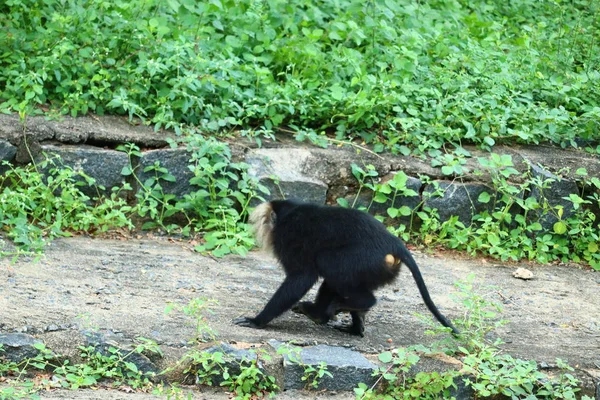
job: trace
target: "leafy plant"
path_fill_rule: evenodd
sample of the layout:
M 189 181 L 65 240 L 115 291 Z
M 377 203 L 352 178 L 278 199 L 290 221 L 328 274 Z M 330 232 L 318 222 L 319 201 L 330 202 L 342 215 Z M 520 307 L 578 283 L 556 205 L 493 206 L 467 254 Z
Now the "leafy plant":
M 0 356 L 0 377 L 7 377 L 8 384 L 0 389 L 0 399 L 29 398 L 37 398 L 36 393 L 42 389 L 57 388 L 66 388 L 74 390 L 79 388 L 95 386 L 101 382 L 110 384 L 114 387 L 144 388 L 149 386 L 153 373 L 147 373 L 139 370 L 136 364 L 132 363 L 130 359 L 133 354 L 141 354 L 147 352 L 160 353 L 159 347 L 149 339 L 138 338 L 139 343 L 131 350 L 126 352 L 109 346 L 104 352 L 93 346 L 79 346 L 83 363 L 72 364 L 67 360 L 61 361 L 61 357 L 45 347 L 41 342 L 33 345 L 38 352 L 36 356 L 24 360 L 18 363 L 12 362 L 5 362 Z M 40 374 L 36 380 L 29 379 L 28 373 L 29 369 L 34 369 Z
M 575 399 L 579 382 L 571 373 L 573 369 L 565 361 L 557 360 L 558 376 L 554 377 L 543 373 L 539 370 L 536 362 L 517 359 L 499 349 L 501 339 L 495 339 L 492 343 L 488 338 L 488 334 L 507 321 L 498 320 L 498 314 L 501 310 L 501 305 L 491 300 L 489 288 L 485 288 L 488 293 L 481 293 L 481 289 L 475 286 L 474 275 L 470 275 L 465 281 L 456 282 L 458 293 L 454 296 L 454 300 L 460 302 L 465 310 L 464 317 L 453 320 L 462 333 L 457 342 L 449 339 L 444 339 L 433 344 L 429 347 L 419 345 L 408 348 L 399 348 L 379 354 L 379 359 L 383 364 L 375 374 L 379 378 L 372 388 L 361 382 L 355 390 L 356 399 L 381 399 L 412 398 L 427 399 L 450 398 L 452 388 L 457 389 L 456 381 L 460 379 L 473 390 L 476 398 L 492 398 L 496 395 L 503 395 L 513 399 Z M 434 372 L 415 372 L 411 370 L 421 359 L 420 354 L 428 355 L 442 352 L 457 357 L 462 363 L 461 371 L 449 370 L 442 373 Z M 435 324 L 430 316 L 423 317 L 433 326 L 432 335 L 446 330 Z M 582 400 L 593 400 L 587 396 L 582 396 Z
M 454 378 L 459 375 L 455 370 L 441 373 L 433 372 L 420 372 L 411 377 L 407 376 L 413 366 L 419 362 L 420 358 L 416 352 L 402 348 L 391 351 L 380 353 L 379 360 L 385 365 L 374 373 L 380 376 L 378 382 L 384 381 L 382 393 L 376 393 L 374 387 L 370 388 L 362 382 L 354 389 L 357 399 L 429 399 L 450 398 L 450 388 L 455 387 Z
M 248 399 L 271 394 L 278 389 L 274 377 L 266 374 L 262 363 L 271 360 L 271 356 L 263 350 L 251 350 L 252 356 L 239 359 L 229 353 L 223 348 L 209 351 L 194 349 L 188 351 L 182 358 L 180 362 L 188 365 L 184 372 L 195 377 L 197 383 L 210 386 L 217 384 L 235 393 L 237 399 Z M 205 313 L 212 313 L 210 307 L 216 303 L 212 300 L 197 298 L 182 306 L 175 304 L 170 304 L 167 308 L 167 313 L 176 308 L 192 318 L 196 327 L 196 336 L 192 342 L 216 341 L 218 335 L 210 326 L 205 317 Z
M 93 198 L 83 192 L 86 188 L 99 193 L 94 180 L 81 171 L 76 171 L 69 167 L 62 165 L 58 157 L 47 157 L 38 163 L 25 167 L 14 167 L 5 162 L 4 165 L 9 168 L 0 178 L 0 225 L 7 235 L 18 247 L 17 255 L 24 251 L 38 253 L 43 249 L 46 240 L 61 236 L 68 236 L 73 232 L 83 231 L 90 232 L 101 232 L 118 227 L 133 227 L 129 217 L 130 208 L 121 195 L 122 191 L 130 189 L 127 185 L 113 189 L 109 197 L 96 194 Z M 4 256 L 11 252 L 1 252 Z
M 353 172 L 358 182 L 358 192 L 352 204 L 342 199 L 337 202 L 343 206 L 370 209 L 374 203 L 386 204 L 389 230 L 403 239 L 430 245 L 437 244 L 464 251 L 471 254 L 482 253 L 505 260 L 529 259 L 544 263 L 556 260 L 582 262 L 588 263 L 593 269 L 600 270 L 600 249 L 597 244 L 600 237 L 600 226 L 592 209 L 600 206 L 600 179 L 588 176 L 584 167 L 575 172 L 584 184 L 580 194 L 573 193 L 563 199 L 572 204 L 567 215 L 564 205 L 552 205 L 544 195 L 559 178 L 544 177 L 529 170 L 521 173 L 515 169 L 511 156 L 491 153 L 489 157 L 477 159 L 483 170 L 475 172 L 488 174 L 491 178 L 491 190 L 483 192 L 475 199 L 471 199 L 473 203 L 489 205 L 485 210 L 473 216 L 471 225 L 466 225 L 454 215 L 445 221 L 441 221 L 437 210 L 427 206 L 426 200 L 434 196 L 444 196 L 444 189 L 438 182 L 421 176 L 423 184 L 430 186 L 422 193 L 420 202 L 412 209 L 407 206 L 395 206 L 399 196 L 414 197 L 419 195 L 406 186 L 408 177 L 401 171 L 385 182 L 378 182 L 377 170 L 371 165 L 367 165 L 366 170 L 354 165 Z M 553 221 L 552 229 L 544 231 L 545 221 Z M 361 205 L 368 193 L 371 197 L 366 207 Z
M 597 146 L 600 109 L 598 37 L 600 30 L 598 2 L 577 0 L 571 3 L 527 0 L 509 4 L 479 1 L 423 2 L 413 0 L 379 1 L 342 0 L 338 2 L 226 0 L 199 4 L 179 0 L 89 1 L 84 6 L 75 1 L 10 0 L 0 5 L 0 48 L 7 50 L 0 55 L 0 111 L 25 115 L 47 111 L 49 115 L 120 114 L 180 133 L 183 126 L 194 125 L 206 132 L 229 134 L 239 126 L 244 135 L 255 138 L 270 137 L 281 128 L 292 127 L 299 137 L 323 144 L 325 138 L 362 141 L 406 155 L 473 143 L 489 150 L 499 143 L 530 143 L 551 142 L 564 146 Z M 460 173 L 463 167 L 459 158 L 442 158 L 445 173 Z

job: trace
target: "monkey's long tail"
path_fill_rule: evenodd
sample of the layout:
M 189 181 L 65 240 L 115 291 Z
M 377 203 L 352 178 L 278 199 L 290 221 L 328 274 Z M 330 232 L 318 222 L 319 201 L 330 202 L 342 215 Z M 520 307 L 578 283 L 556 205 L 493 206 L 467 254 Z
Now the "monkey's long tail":
M 442 325 L 451 329 L 453 334 L 456 336 L 460 335 L 460 331 L 456 328 L 453 325 L 438 309 L 431 298 L 423 278 L 420 272 L 419 268 L 411 254 L 406 250 L 402 249 L 400 258 L 410 270 L 416 283 L 424 302 L 430 311 Z

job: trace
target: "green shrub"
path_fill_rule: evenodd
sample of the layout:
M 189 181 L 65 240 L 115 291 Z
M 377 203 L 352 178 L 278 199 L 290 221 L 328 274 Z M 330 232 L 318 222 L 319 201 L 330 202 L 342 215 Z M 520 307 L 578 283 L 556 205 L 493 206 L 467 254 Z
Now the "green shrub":
M 323 129 L 340 139 L 354 137 L 399 151 L 438 149 L 444 144 L 474 143 L 487 148 L 501 142 L 576 144 L 575 138 L 598 139 L 600 108 L 599 2 L 583 0 L 564 2 L 528 0 L 518 2 L 381 0 L 298 1 L 272 0 L 218 0 L 200 3 L 187 0 L 79 1 L 69 0 L 6 0 L 0 9 L 0 111 L 37 112 L 42 104 L 58 114 L 113 113 L 136 116 L 159 127 L 180 128 L 182 123 L 201 126 L 210 131 L 226 131 L 235 126 L 269 135 L 277 126 L 296 126 L 299 137 L 316 138 Z

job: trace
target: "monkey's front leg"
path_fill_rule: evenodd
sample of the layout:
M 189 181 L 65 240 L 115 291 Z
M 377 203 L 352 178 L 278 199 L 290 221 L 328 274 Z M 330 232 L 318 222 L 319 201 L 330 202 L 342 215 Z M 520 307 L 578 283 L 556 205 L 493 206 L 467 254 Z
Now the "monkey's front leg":
M 318 280 L 318 276 L 305 275 L 298 275 L 288 276 L 281 285 L 261 312 L 255 318 L 245 317 L 235 318 L 232 322 L 240 326 L 255 328 L 263 328 L 272 320 L 288 310 L 302 298 L 314 284 Z

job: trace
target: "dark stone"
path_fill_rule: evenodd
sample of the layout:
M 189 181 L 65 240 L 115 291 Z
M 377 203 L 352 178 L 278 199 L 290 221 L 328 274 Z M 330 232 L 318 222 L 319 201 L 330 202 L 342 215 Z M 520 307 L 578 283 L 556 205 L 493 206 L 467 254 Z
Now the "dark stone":
M 13 362 L 18 363 L 24 360 L 37 356 L 39 352 L 34 346 L 34 344 L 43 342 L 30 335 L 19 333 L 12 333 L 8 334 L 0 334 L 0 344 L 4 350 L 0 352 L 0 357 Z
M 185 195 L 203 188 L 190 184 L 190 179 L 194 177 L 193 173 L 189 168 L 191 155 L 187 150 L 176 148 L 174 149 L 163 149 L 144 152 L 142 157 L 139 162 L 139 168 L 137 172 L 140 179 L 145 184 L 148 179 L 155 177 L 155 171 L 144 172 L 144 169 L 157 163 L 162 167 L 167 169 L 168 173 L 175 178 L 174 182 L 158 180 L 165 194 L 172 194 L 179 198 Z
M 7 171 L 9 167 L 4 165 L 3 161 L 12 162 L 15 157 L 17 148 L 8 142 L 8 141 L 0 139 L 0 175 Z
M 312 157 L 310 151 L 303 149 L 283 149 L 258 149 L 246 155 L 245 161 L 250 167 L 248 172 L 250 176 L 255 178 L 270 191 L 270 195 L 262 195 L 266 200 L 279 199 L 283 198 L 300 200 L 320 204 L 325 204 L 328 186 L 319 179 L 310 177 L 304 174 L 305 167 Z
M 12 161 L 15 156 L 16 152 L 16 147 L 11 144 L 7 141 L 3 140 L 0 139 L 0 161 Z
M 106 150 L 84 145 L 74 146 L 68 145 L 64 146 L 44 145 L 42 148 L 44 152 L 50 155 L 56 155 L 60 156 L 62 165 L 71 167 L 74 171 L 82 171 L 86 174 L 95 179 L 96 185 L 104 187 L 104 193 L 110 193 L 111 188 L 116 187 L 120 187 L 125 178 L 121 173 L 122 169 L 128 165 L 129 161 L 127 155 L 122 152 L 111 150 Z M 92 198 L 97 196 L 97 192 L 94 187 L 84 185 L 80 187 L 81 191 Z M 83 182 L 85 179 L 77 177 L 77 180 Z M 47 167 L 45 173 L 49 172 Z M 37 161 L 41 161 L 41 156 Z
M 573 215 L 575 211 L 572 206 L 572 202 L 563 198 L 570 195 L 579 193 L 576 182 L 566 179 L 561 178 L 538 166 L 531 164 L 533 177 L 541 180 L 552 179 L 552 181 L 547 188 L 541 190 L 537 187 L 533 187 L 529 196 L 535 198 L 539 204 L 543 204 L 545 198 L 549 206 L 553 208 L 559 206 L 563 207 L 562 219 L 566 219 Z M 532 213 L 537 216 L 544 230 L 549 231 L 553 231 L 553 226 L 559 219 L 552 213 L 547 213 L 543 214 L 536 210 Z
M 300 348 L 299 361 L 292 361 L 288 354 L 284 354 L 283 360 L 284 376 L 284 389 L 302 389 L 307 386 L 307 382 L 302 380 L 305 375 L 305 369 L 304 365 L 316 367 L 322 362 L 326 363 L 327 370 L 334 377 L 324 376 L 319 380 L 318 390 L 352 390 L 360 383 L 364 383 L 370 386 L 374 384 L 377 378 L 371 375 L 378 367 L 365 358 L 361 353 L 342 347 L 323 345 L 318 345 L 313 347 Z M 281 347 L 282 343 L 270 340 L 269 344 L 275 348 Z M 295 353 L 291 353 L 295 358 Z
M 466 385 L 464 381 L 465 377 L 463 376 L 456 376 L 453 381 L 457 388 L 451 387 L 450 390 L 450 398 L 454 398 L 456 400 L 470 400 L 476 398 L 475 393 L 472 387 Z
M 428 184 L 425 189 L 423 194 L 424 200 L 424 206 L 439 210 L 437 211 L 442 222 L 449 220 L 453 216 L 458 216 L 459 221 L 468 226 L 471 224 L 473 216 L 483 211 L 491 209 L 493 201 L 486 203 L 479 203 L 478 198 L 481 193 L 486 192 L 493 196 L 495 192 L 484 184 L 474 183 L 452 183 L 439 181 L 439 188 L 444 191 L 443 197 L 432 196 L 428 196 L 436 191 L 434 184 Z
M 31 135 L 23 135 L 17 147 L 15 157 L 15 161 L 20 164 L 27 164 L 38 158 L 42 152 L 42 148 L 38 141 L 34 139 Z

